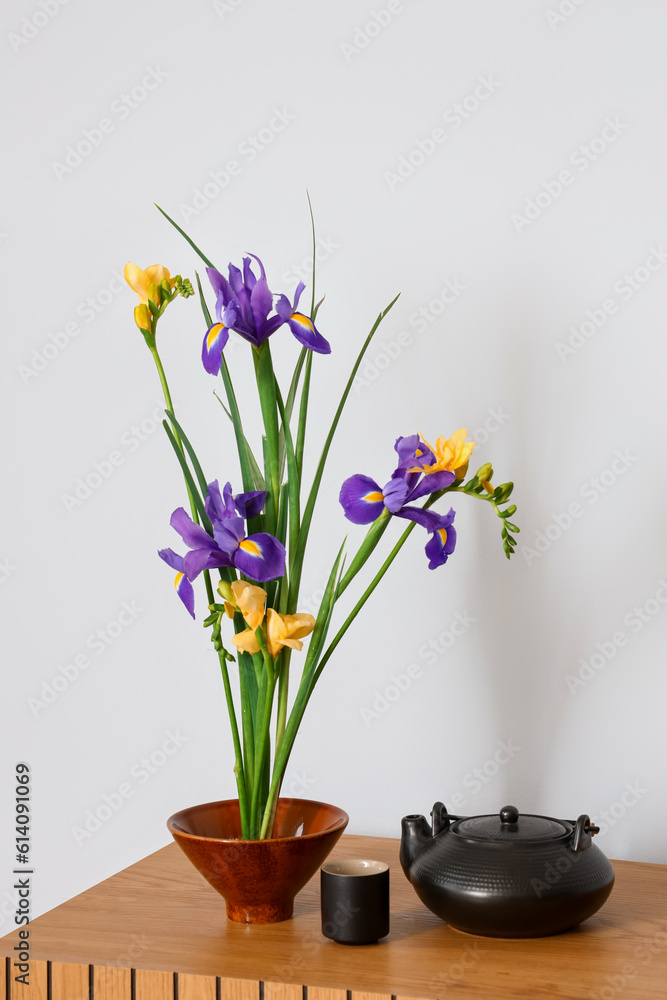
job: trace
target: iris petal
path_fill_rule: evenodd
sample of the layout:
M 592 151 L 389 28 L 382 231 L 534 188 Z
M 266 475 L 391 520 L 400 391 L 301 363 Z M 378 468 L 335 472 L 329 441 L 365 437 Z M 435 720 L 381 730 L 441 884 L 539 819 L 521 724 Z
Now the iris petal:
M 405 480 L 399 477 L 394 477 L 384 487 L 382 492 L 384 496 L 384 504 L 390 513 L 397 513 L 408 497 L 408 485 Z
M 259 515 L 265 506 L 267 495 L 267 491 L 253 491 L 239 494 L 233 499 L 237 513 L 247 521 Z
M 165 548 L 167 549 L 158 550 L 159 557 L 168 565 L 177 572 L 184 572 L 183 557 L 175 552 L 170 548 Z
M 380 516 L 384 508 L 384 498 L 381 489 L 377 483 L 369 477 L 358 474 L 350 477 L 342 484 L 339 496 L 339 501 L 343 507 L 346 517 L 355 524 L 369 524 Z M 380 500 L 372 495 L 379 494 Z
M 309 318 L 298 312 L 293 312 L 289 320 L 287 321 L 291 331 L 299 343 L 316 353 L 323 354 L 331 354 L 331 347 L 328 341 L 318 332 Z
M 193 619 L 195 619 L 194 602 L 194 591 L 192 585 L 184 573 L 178 573 L 175 580 L 175 585 L 178 596 L 181 600 Z
M 202 362 L 205 369 L 208 373 L 217 376 L 220 370 L 222 363 L 222 353 L 229 337 L 229 330 L 222 322 L 218 322 L 209 327 L 204 338 L 202 349 Z
M 457 533 L 452 523 L 455 516 L 455 511 L 451 508 L 447 515 L 441 516 L 437 525 L 425 547 L 425 553 L 429 559 L 429 568 L 434 569 L 444 564 L 455 549 L 457 537 Z
M 209 549 L 215 548 L 215 542 L 202 526 L 194 523 L 191 518 L 182 507 L 174 511 L 171 517 L 170 522 L 171 527 L 175 529 L 189 548 L 198 548 L 203 547 Z
M 410 493 L 409 500 L 411 501 L 415 500 L 449 486 L 455 481 L 456 477 L 454 472 L 446 471 L 440 471 L 424 477 L 414 490 Z
M 258 582 L 265 582 L 284 575 L 286 552 L 280 541 L 268 533 L 259 533 L 248 537 L 243 541 L 253 544 L 244 546 L 240 545 L 233 554 L 234 565 L 246 576 Z

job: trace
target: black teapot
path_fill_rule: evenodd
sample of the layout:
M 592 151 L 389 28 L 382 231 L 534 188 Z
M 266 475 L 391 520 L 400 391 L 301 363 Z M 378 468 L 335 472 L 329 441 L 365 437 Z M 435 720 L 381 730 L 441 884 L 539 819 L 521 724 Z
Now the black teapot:
M 432 827 L 421 814 L 403 817 L 400 856 L 401 867 L 420 898 L 430 910 L 457 929 L 479 935 L 495 937 L 538 937 L 560 933 L 587 919 L 603 905 L 612 890 L 615 874 L 609 860 L 592 842 L 592 836 L 600 831 L 584 813 L 574 822 L 518 812 L 514 806 L 506 806 L 498 814 L 463 817 L 450 815 L 442 803 L 437 801 L 431 813 Z

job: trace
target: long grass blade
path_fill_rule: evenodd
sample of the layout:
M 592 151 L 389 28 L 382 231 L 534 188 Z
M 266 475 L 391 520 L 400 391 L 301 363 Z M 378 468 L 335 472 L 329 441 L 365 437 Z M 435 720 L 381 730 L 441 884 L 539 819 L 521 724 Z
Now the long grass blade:
M 154 203 L 158 210 L 167 220 L 185 239 L 191 246 L 206 265 L 213 268 L 216 267 L 203 253 L 193 241 L 177 223 L 158 205 Z

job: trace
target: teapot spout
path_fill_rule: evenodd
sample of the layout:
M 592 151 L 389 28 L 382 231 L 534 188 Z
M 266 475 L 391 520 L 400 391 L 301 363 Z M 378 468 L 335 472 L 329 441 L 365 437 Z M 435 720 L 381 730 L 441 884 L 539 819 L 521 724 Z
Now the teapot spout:
M 427 844 L 431 842 L 433 834 L 432 829 L 423 815 L 412 814 L 402 818 L 402 834 L 399 857 L 402 868 L 407 878 L 410 879 L 410 870 L 415 860 Z

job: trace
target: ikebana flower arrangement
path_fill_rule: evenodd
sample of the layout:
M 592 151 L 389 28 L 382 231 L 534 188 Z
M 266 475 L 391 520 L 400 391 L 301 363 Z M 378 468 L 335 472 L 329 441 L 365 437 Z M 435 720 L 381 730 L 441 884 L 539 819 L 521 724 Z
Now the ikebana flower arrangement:
M 368 469 L 362 442 L 356 442 L 355 453 L 363 458 L 361 473 L 353 464 L 340 490 L 341 519 L 368 528 L 362 536 L 353 528 L 333 561 L 317 617 L 299 610 L 299 591 L 309 535 L 325 465 L 357 371 L 372 338 L 396 300 L 380 313 L 359 350 L 324 442 L 312 481 L 304 482 L 304 452 L 314 366 L 326 365 L 326 355 L 337 348 L 320 332 L 313 277 L 309 310 L 302 307 L 304 285 L 300 282 L 291 296 L 272 293 L 261 258 L 251 255 L 222 273 L 163 211 L 201 258 L 216 303 L 212 317 L 198 273 L 195 280 L 203 316 L 201 362 L 212 378 L 221 378 L 225 401 L 221 418 L 231 422 L 239 463 L 215 471 L 216 479 L 202 471 L 191 437 L 177 420 L 157 344 L 157 323 L 175 298 L 194 296 L 193 284 L 158 264 L 144 269 L 128 262 L 124 276 L 140 299 L 133 315 L 157 366 L 166 404 L 165 429 L 183 473 L 188 503 L 174 510 L 169 524 L 179 539 L 158 554 L 175 573 L 175 591 L 190 616 L 201 616 L 219 660 L 232 735 L 242 838 L 254 841 L 272 837 L 282 781 L 299 726 L 319 676 L 416 526 L 420 531 L 429 569 L 440 572 L 456 548 L 455 510 L 448 503 L 462 494 L 486 502 L 501 520 L 504 551 L 510 557 L 518 529 L 509 519 L 517 508 L 506 505 L 514 484 L 492 485 L 493 469 L 488 462 L 466 479 L 473 445 L 463 429 L 430 442 L 414 432 L 388 443 L 384 470 Z M 230 336 L 243 338 L 256 377 L 257 399 L 238 399 L 224 355 Z M 331 624 L 335 606 L 372 557 L 379 562 L 362 592 L 332 636 Z M 288 386 L 278 385 L 271 354 L 290 333 L 302 347 Z M 265 433 L 255 447 L 245 436 L 242 409 L 259 404 Z M 297 686 L 290 699 L 292 656 L 299 656 Z M 379 556 L 387 531 L 403 528 Z M 236 705 L 233 697 L 232 670 L 241 697 Z M 434 508 L 444 498 L 443 512 Z M 203 580 L 202 594 L 194 593 Z

